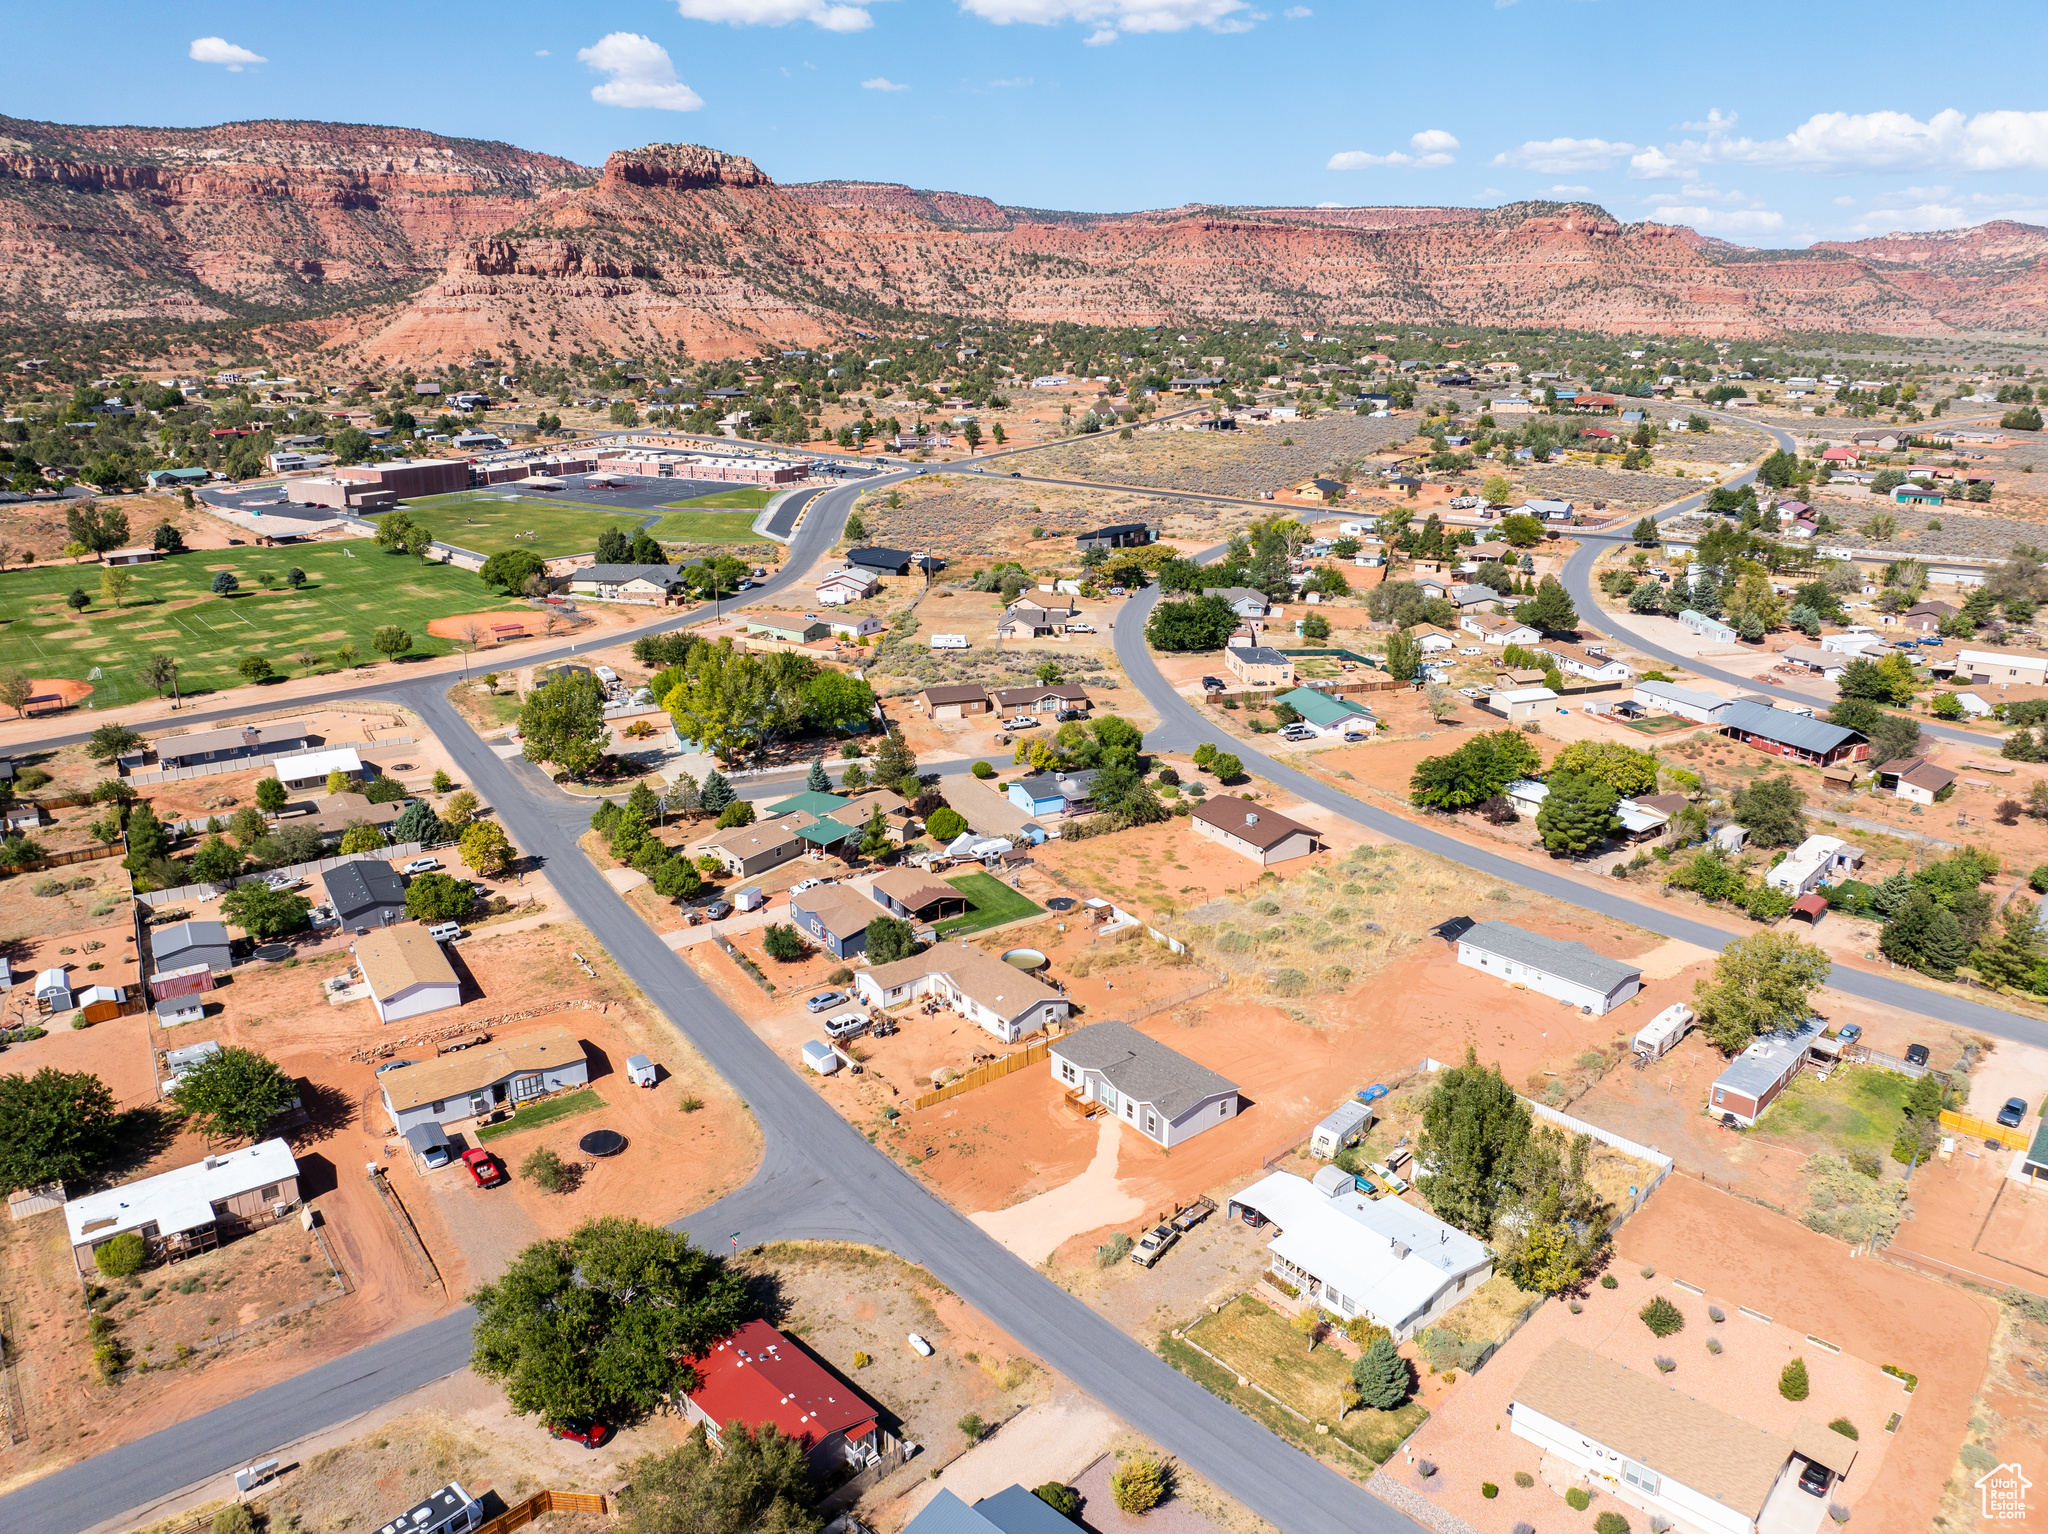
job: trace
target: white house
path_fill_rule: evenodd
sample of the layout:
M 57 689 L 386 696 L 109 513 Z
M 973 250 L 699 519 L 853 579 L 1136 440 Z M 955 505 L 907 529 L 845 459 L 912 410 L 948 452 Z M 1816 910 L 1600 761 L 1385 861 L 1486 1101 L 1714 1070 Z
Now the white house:
M 95 1249 L 131 1230 L 148 1242 L 154 1255 L 215 1245 L 223 1227 L 266 1222 L 299 1197 L 297 1165 L 285 1140 L 272 1139 L 218 1155 L 69 1201 L 63 1206 L 69 1240 L 79 1275 L 88 1276 L 94 1269 Z
M 835 637 L 859 640 L 884 632 L 886 625 L 881 619 L 872 615 L 862 615 L 857 617 L 826 619 L 831 632 Z
M 872 574 L 864 570 L 849 568 L 835 572 L 821 580 L 815 590 L 816 600 L 822 605 L 843 605 L 873 596 L 879 589 L 879 582 Z
M 1605 684 L 1631 681 L 1635 674 L 1634 669 L 1618 659 L 1587 647 L 1559 641 L 1548 641 L 1537 646 L 1538 652 L 1554 659 L 1562 673 Z
M 1504 922 L 1491 920 L 1475 924 L 1458 937 L 1458 962 L 1563 1001 L 1593 1015 L 1605 1015 L 1641 990 L 1641 968 L 1625 961 L 1607 958 L 1581 943 L 1542 936 Z
M 1461 614 L 1458 621 L 1460 629 L 1478 636 L 1484 645 L 1504 647 L 1508 645 L 1530 646 L 1536 644 L 1543 637 L 1540 630 L 1510 618 L 1477 613 Z
M 1876 658 L 1886 653 L 1890 647 L 1887 641 L 1869 631 L 1850 631 L 1845 633 L 1823 635 L 1819 642 L 1819 649 L 1849 658 L 1865 656 Z
M 363 774 L 363 765 L 357 752 L 351 748 L 341 748 L 278 759 L 272 764 L 275 775 L 287 788 L 304 789 L 323 787 L 330 773 L 338 771 L 351 780 L 360 778 Z
M 1049 1058 L 1052 1077 L 1077 1103 L 1099 1102 L 1113 1117 L 1168 1149 L 1235 1117 L 1239 1107 L 1238 1086 L 1121 1021 L 1106 1021 L 1074 1030 L 1050 1043 Z
M 421 924 L 413 923 L 371 930 L 359 936 L 350 949 L 381 1023 L 401 1021 L 461 1005 L 461 984 L 441 947 Z
M 1548 1457 L 1579 1468 L 1588 1486 L 1635 1508 L 1703 1534 L 1754 1534 L 1760 1522 L 1773 1529 L 1807 1528 L 1822 1505 L 1796 1485 L 1805 1460 L 1845 1474 L 1857 1455 L 1856 1442 L 1805 1418 L 1789 1439 L 1702 1402 L 1690 1390 L 1632 1370 L 1569 1339 L 1558 1339 L 1536 1358 L 1515 1388 L 1508 1408 L 1511 1431 L 1542 1449 Z
M 1465 1298 L 1492 1275 L 1493 1255 L 1483 1244 L 1414 1205 L 1395 1198 L 1371 1199 L 1355 1190 L 1336 1189 L 1333 1197 L 1293 1173 L 1275 1172 L 1230 1196 L 1229 1214 L 1234 1220 L 1250 1209 L 1278 1230 L 1268 1249 L 1274 1271 L 1301 1290 L 1303 1297 L 1344 1320 L 1362 1315 L 1392 1331 L 1395 1341 L 1405 1341 Z
M 1632 694 L 1634 702 L 1701 723 L 1718 724 L 1720 715 L 1733 703 L 1732 699 L 1663 682 L 1645 681 L 1636 684 Z
M 1533 817 L 1540 811 L 1548 795 L 1549 790 L 1547 784 L 1526 778 L 1509 783 L 1503 793 L 1518 815 Z
M 1735 629 L 1696 610 L 1686 609 L 1677 614 L 1677 621 L 1704 639 L 1717 644 L 1731 644 L 1737 642 L 1740 636 Z
M 1783 860 L 1767 871 L 1765 881 L 1768 886 L 1781 890 L 1795 898 L 1812 890 L 1820 884 L 1837 876 L 1851 873 L 1863 860 L 1864 854 L 1861 849 L 1848 846 L 1839 838 L 1816 834 L 1808 838 Z
M 2042 685 L 2048 682 L 2048 657 L 2002 652 L 1986 652 L 1966 649 L 1959 652 L 1956 665 L 1956 676 L 1965 677 L 1977 685 L 2000 684 Z
M 854 986 L 860 1002 L 871 1007 L 892 1007 L 920 997 L 930 996 L 1007 1043 L 1071 1015 L 1072 1002 L 1038 980 L 987 952 L 963 942 L 943 944 L 908 958 L 856 972 Z
M 1558 694 L 1546 687 L 1537 686 L 1505 690 L 1496 690 L 1480 698 L 1481 706 L 1516 725 L 1556 713 Z
M 1958 780 L 1958 774 L 1935 764 L 1925 756 L 1900 759 L 1880 765 L 1875 769 L 1881 787 L 1889 788 L 1895 797 L 1924 805 L 1930 805 Z

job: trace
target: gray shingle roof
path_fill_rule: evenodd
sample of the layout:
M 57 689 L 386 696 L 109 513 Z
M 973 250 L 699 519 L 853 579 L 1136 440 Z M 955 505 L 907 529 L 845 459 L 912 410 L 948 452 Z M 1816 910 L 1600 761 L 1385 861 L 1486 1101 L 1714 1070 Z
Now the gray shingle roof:
M 1850 741 L 1863 738 L 1856 731 L 1821 720 L 1792 714 L 1788 711 L 1741 701 L 1731 702 L 1719 715 L 1715 723 L 1821 755 L 1825 754 Z
M 1052 1043 L 1053 1052 L 1080 1067 L 1100 1072 L 1120 1094 L 1151 1104 L 1173 1120 L 1207 1098 L 1237 1090 L 1236 1084 L 1147 1036 L 1125 1022 L 1109 1021 L 1078 1029 Z
M 1474 924 L 1458 940 L 1503 958 L 1528 965 L 1560 978 L 1584 982 L 1606 993 L 1621 981 L 1641 975 L 1640 967 L 1624 961 L 1610 959 L 1583 944 L 1546 937 L 1504 922 L 1491 920 Z
M 1287 664 L 1288 657 L 1281 651 L 1271 647 L 1255 645 L 1233 647 L 1232 653 L 1236 654 L 1244 664 L 1257 665 L 1278 666 Z

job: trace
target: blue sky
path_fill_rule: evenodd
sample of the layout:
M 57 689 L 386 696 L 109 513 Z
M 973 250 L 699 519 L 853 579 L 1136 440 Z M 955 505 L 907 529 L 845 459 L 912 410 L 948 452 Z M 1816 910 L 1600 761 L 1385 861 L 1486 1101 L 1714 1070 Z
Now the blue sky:
M 1622 219 L 1679 222 L 1743 244 L 1779 246 L 2012 218 L 2048 224 L 2048 111 L 2039 111 L 2045 47 L 2034 9 L 1996 4 L 1967 12 L 1971 48 L 1951 66 L 1920 70 L 1914 37 L 1948 26 L 1922 8 L 1886 3 L 1624 5 L 1602 0 L 1442 0 L 1438 5 L 1202 0 L 604 0 L 571 5 L 499 0 L 484 6 L 55 5 L 0 1 L 11 59 L 5 111 L 61 121 L 189 126 L 265 116 L 387 123 L 510 142 L 598 165 L 610 150 L 655 141 L 696 141 L 752 157 L 777 180 L 874 179 L 980 194 L 1018 205 L 1110 211 L 1186 203 L 1490 205 L 1530 198 L 1596 200 Z

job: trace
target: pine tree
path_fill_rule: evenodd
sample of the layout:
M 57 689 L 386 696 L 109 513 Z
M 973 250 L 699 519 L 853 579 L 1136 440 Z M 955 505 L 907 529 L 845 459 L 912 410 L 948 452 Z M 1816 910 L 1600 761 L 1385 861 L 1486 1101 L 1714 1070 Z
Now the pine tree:
M 1980 945 L 1970 962 L 1991 986 L 2022 988 L 2042 956 L 2042 946 L 2036 922 L 2036 908 L 2031 902 L 2015 899 L 2008 906 L 2002 918 L 2002 933 L 1996 942 Z
M 1363 1405 L 1380 1410 L 1393 1410 L 1402 1405 L 1410 1393 L 1409 1366 L 1400 1356 L 1390 1338 L 1383 1336 L 1374 1340 L 1352 1367 L 1352 1379 Z
M 1925 890 L 1912 886 L 1903 904 L 1899 905 L 1884 927 L 1879 940 L 1880 950 L 1892 961 L 1913 968 L 1922 968 L 1926 936 L 1936 907 L 1932 898 Z
M 1554 772 L 1547 781 L 1549 792 L 1535 820 L 1546 847 L 1552 851 L 1581 855 L 1597 847 L 1621 827 L 1613 811 L 1619 797 L 1613 787 L 1597 779 L 1568 772 Z
M 645 781 L 641 780 L 635 783 L 627 798 L 625 808 L 638 814 L 644 823 L 650 823 L 657 817 L 658 811 L 657 797 Z
M 1810 1381 L 1802 1358 L 1796 1358 L 1785 1366 L 1781 1373 L 1779 1384 L 1780 1393 L 1787 1400 L 1796 1402 L 1805 1400 L 1810 1392 Z
M 806 781 L 806 789 L 811 792 L 826 793 L 831 792 L 831 782 L 823 764 L 823 759 L 821 755 L 812 760 Z
M 2030 762 L 2042 761 L 2042 750 L 2032 730 L 2023 726 L 2014 731 L 2003 744 L 2000 755 L 2006 759 Z
M 722 774 L 714 767 L 706 775 L 699 794 L 699 808 L 706 813 L 715 815 L 722 812 L 736 798 L 736 794 Z
M 1874 893 L 1873 900 L 1874 907 L 1883 918 L 1890 920 L 1898 915 L 1912 895 L 1914 886 L 1910 875 L 1902 869 L 1889 876 L 1879 885 Z
M 916 771 L 916 758 L 907 746 L 900 726 L 892 726 L 876 754 L 873 769 L 873 778 L 876 783 L 893 784 Z
M 1922 967 L 1927 973 L 1943 978 L 1952 977 L 1957 967 L 1964 963 L 1969 951 L 1956 918 L 1952 912 L 1935 904 L 1921 943 Z

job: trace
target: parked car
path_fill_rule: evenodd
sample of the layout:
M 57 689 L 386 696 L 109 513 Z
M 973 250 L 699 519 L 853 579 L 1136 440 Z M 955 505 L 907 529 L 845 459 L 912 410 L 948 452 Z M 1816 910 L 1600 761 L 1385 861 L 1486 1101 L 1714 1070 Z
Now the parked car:
M 1817 1497 L 1825 1496 L 1832 1479 L 1831 1472 L 1817 1462 L 1809 1460 L 1805 1464 L 1798 1480 L 1799 1489 Z
M 1162 1223 L 1145 1232 L 1134 1246 L 1130 1254 L 1130 1260 L 1143 1266 L 1150 1267 L 1178 1239 L 1179 1233 L 1171 1224 Z
M 1001 727 L 1008 730 L 1034 729 L 1041 727 L 1038 717 L 1026 715 L 1017 717 L 1004 722 Z
M 288 891 L 301 885 L 304 881 L 282 872 L 269 874 L 265 881 L 266 888 L 275 891 Z
M 1084 623 L 1068 623 L 1067 628 L 1068 633 L 1093 634 L 1097 631 L 1092 624 Z
M 1907 1062 L 1914 1065 L 1925 1067 L 1929 1059 L 1929 1051 L 1927 1046 L 1919 1044 L 1909 1045 L 1904 1056 Z
M 1226 685 L 1221 679 L 1211 675 L 1205 675 L 1200 679 L 1202 688 L 1206 691 L 1220 691 L 1227 690 Z
M 869 1020 L 864 1012 L 848 1011 L 828 1019 L 824 1025 L 824 1030 L 829 1038 L 836 1042 L 857 1036 L 868 1028 Z
M 1860 1040 L 1863 1030 L 1859 1024 L 1850 1023 L 1844 1025 L 1839 1029 L 1837 1037 L 1841 1046 L 1845 1048 L 1854 1045 Z
M 704 915 L 711 920 L 721 920 L 733 914 L 734 907 L 727 901 L 722 899 L 713 901 L 703 908 Z
M 1317 731 L 1304 724 L 1296 723 L 1285 726 L 1280 732 L 1282 738 L 1291 742 L 1303 742 L 1317 739 Z
M 593 1450 L 599 1448 L 609 1433 L 609 1427 L 601 1422 L 589 1419 L 572 1419 L 562 1423 L 548 1423 L 548 1429 L 553 1437 L 581 1443 L 586 1449 Z
M 906 1335 L 909 1344 L 921 1357 L 932 1357 L 934 1351 L 931 1344 L 920 1334 L 913 1332 Z
M 1997 1115 L 1997 1123 L 2001 1126 L 2011 1128 L 2018 1127 L 2026 1115 L 2028 1104 L 2024 1099 L 2016 1097 L 2008 1099 Z
M 849 999 L 846 993 L 836 990 L 831 990 L 809 997 L 805 1003 L 807 1010 L 814 1015 L 832 1008 L 845 1005 Z
M 476 1185 L 480 1187 L 494 1186 L 504 1181 L 504 1170 L 490 1151 L 480 1148 L 474 1148 L 463 1152 L 461 1159 Z
M 431 856 L 411 860 L 402 869 L 403 874 L 410 876 L 438 870 L 441 866 L 438 858 Z
M 836 879 L 828 877 L 810 877 L 800 881 L 791 887 L 790 893 L 794 895 L 803 893 L 811 889 L 837 882 Z
M 1085 711 L 1077 709 L 1065 709 L 1057 712 L 1054 717 L 1057 722 L 1065 722 L 1082 720 L 1087 717 Z

